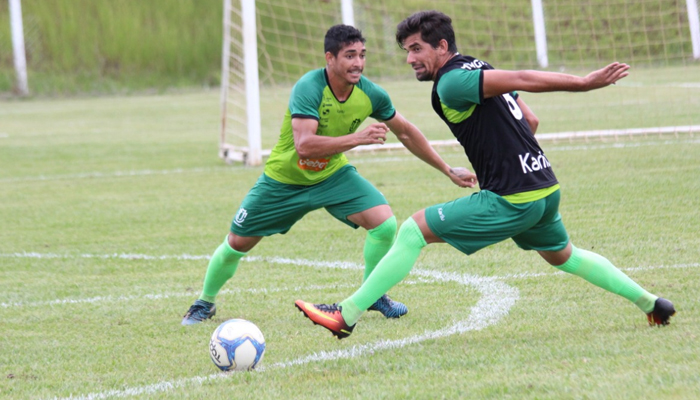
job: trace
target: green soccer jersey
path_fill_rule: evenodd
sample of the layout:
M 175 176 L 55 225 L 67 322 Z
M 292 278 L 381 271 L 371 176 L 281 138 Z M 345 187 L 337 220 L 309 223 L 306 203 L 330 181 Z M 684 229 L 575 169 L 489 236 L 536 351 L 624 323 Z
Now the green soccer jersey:
M 291 122 L 293 118 L 312 118 L 318 121 L 317 135 L 337 137 L 353 133 L 368 116 L 383 121 L 393 118 L 396 112 L 386 91 L 363 76 L 353 89 L 351 95 L 343 102 L 337 100 L 329 85 L 325 68 L 309 71 L 296 83 L 292 90 L 287 111 L 281 129 L 280 137 L 265 165 L 265 174 L 275 180 L 286 184 L 301 185 L 313 185 L 326 179 L 349 162 L 343 153 L 319 159 L 300 159 L 295 148 Z

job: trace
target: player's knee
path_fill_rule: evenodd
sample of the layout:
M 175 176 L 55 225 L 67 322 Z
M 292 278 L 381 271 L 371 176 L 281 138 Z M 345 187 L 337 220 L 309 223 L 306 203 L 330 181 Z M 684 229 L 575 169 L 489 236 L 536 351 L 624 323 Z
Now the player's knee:
M 237 252 L 246 253 L 252 249 L 263 237 L 247 237 L 239 236 L 232 232 L 230 232 L 227 237 L 226 240 L 228 244 L 231 249 Z
M 386 220 L 381 224 L 375 228 L 368 231 L 369 235 L 374 239 L 378 241 L 387 242 L 391 242 L 393 241 L 397 231 L 397 224 L 395 216 L 392 216 Z
M 411 217 L 402 223 L 402 224 L 398 231 L 397 242 L 399 242 L 414 247 L 421 248 L 427 245 L 420 228 L 414 219 Z

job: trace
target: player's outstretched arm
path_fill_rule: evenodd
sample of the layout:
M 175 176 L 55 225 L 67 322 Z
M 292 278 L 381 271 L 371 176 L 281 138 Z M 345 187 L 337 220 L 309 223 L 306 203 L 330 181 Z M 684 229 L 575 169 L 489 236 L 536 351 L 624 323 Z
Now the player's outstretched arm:
M 376 144 L 383 144 L 386 139 L 386 134 L 390 129 L 383 123 L 375 123 L 370 125 L 361 131 L 350 134 L 337 137 L 321 136 L 317 135 L 318 121 L 311 118 L 292 118 L 292 126 L 295 148 L 300 158 L 320 158 L 327 157 L 344 152 L 361 145 Z
M 395 115 L 391 120 L 385 121 L 385 123 L 409 151 L 428 164 L 440 171 L 447 176 L 457 185 L 461 187 L 474 187 L 477 182 L 476 175 L 464 168 L 451 168 L 438 154 L 429 143 L 427 139 L 419 129 L 407 120 L 397 111 Z
M 542 71 L 526 70 L 519 71 L 495 70 L 483 70 L 483 88 L 484 98 L 490 98 L 515 91 L 538 92 L 566 91 L 579 92 L 584 92 L 608 86 L 629 75 L 629 65 L 616 62 L 610 64 L 583 77 L 567 74 Z

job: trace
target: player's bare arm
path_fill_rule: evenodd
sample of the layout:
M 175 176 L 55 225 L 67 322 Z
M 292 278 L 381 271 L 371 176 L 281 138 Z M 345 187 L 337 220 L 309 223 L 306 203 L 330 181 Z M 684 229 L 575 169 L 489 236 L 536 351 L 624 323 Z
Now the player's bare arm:
M 523 113 L 523 115 L 531 129 L 532 133 L 535 134 L 537 130 L 539 123 L 539 119 L 523 100 L 520 96 L 515 100 Z
M 447 176 L 457 185 L 461 187 L 474 187 L 477 181 L 476 175 L 472 173 L 464 168 L 451 168 L 440 156 L 433 148 L 420 130 L 397 111 L 395 115 L 391 120 L 385 121 L 386 124 L 407 149 L 423 161 L 440 171 Z
M 616 62 L 582 77 L 568 74 L 529 70 L 517 71 L 497 70 L 483 70 L 483 88 L 484 98 L 490 98 L 514 91 L 541 92 L 563 91 L 584 92 L 608 86 L 629 75 L 629 65 Z
M 386 139 L 386 134 L 389 129 L 384 123 L 374 123 L 362 130 L 352 134 L 336 137 L 321 136 L 316 134 L 318 127 L 318 120 L 307 118 L 292 118 L 292 127 L 295 145 L 296 150 L 300 158 L 321 158 L 344 152 L 361 145 L 378 144 L 383 144 Z

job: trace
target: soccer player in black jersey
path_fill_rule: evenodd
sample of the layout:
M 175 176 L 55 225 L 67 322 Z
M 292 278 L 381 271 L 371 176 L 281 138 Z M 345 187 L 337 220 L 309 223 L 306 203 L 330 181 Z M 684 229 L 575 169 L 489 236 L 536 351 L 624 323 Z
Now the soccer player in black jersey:
M 543 259 L 560 270 L 574 274 L 597 286 L 630 300 L 646 314 L 650 325 L 667 325 L 675 310 L 671 302 L 648 292 L 618 269 L 605 257 L 572 245 L 559 213 L 560 189 L 550 163 L 534 137 L 539 120 L 515 92 L 588 91 L 608 86 L 628 75 L 629 65 L 616 62 L 583 77 L 551 72 L 497 70 L 484 61 L 458 53 L 450 17 L 438 11 L 424 11 L 413 14 L 397 26 L 396 41 L 408 52 L 407 59 L 419 81 L 433 81 L 432 104 L 434 110 L 445 122 L 463 147 L 474 169 L 475 175 L 465 169 L 460 172 L 467 178 L 478 180 L 481 191 L 468 196 L 420 210 L 402 224 L 396 242 L 364 283 L 352 296 L 337 304 L 313 304 L 298 299 L 295 304 L 308 318 L 330 330 L 338 339 L 349 336 L 362 313 L 382 295 L 408 275 L 424 246 L 430 243 L 447 243 L 466 254 L 471 254 L 485 247 L 510 238 L 522 249 L 537 251 Z

